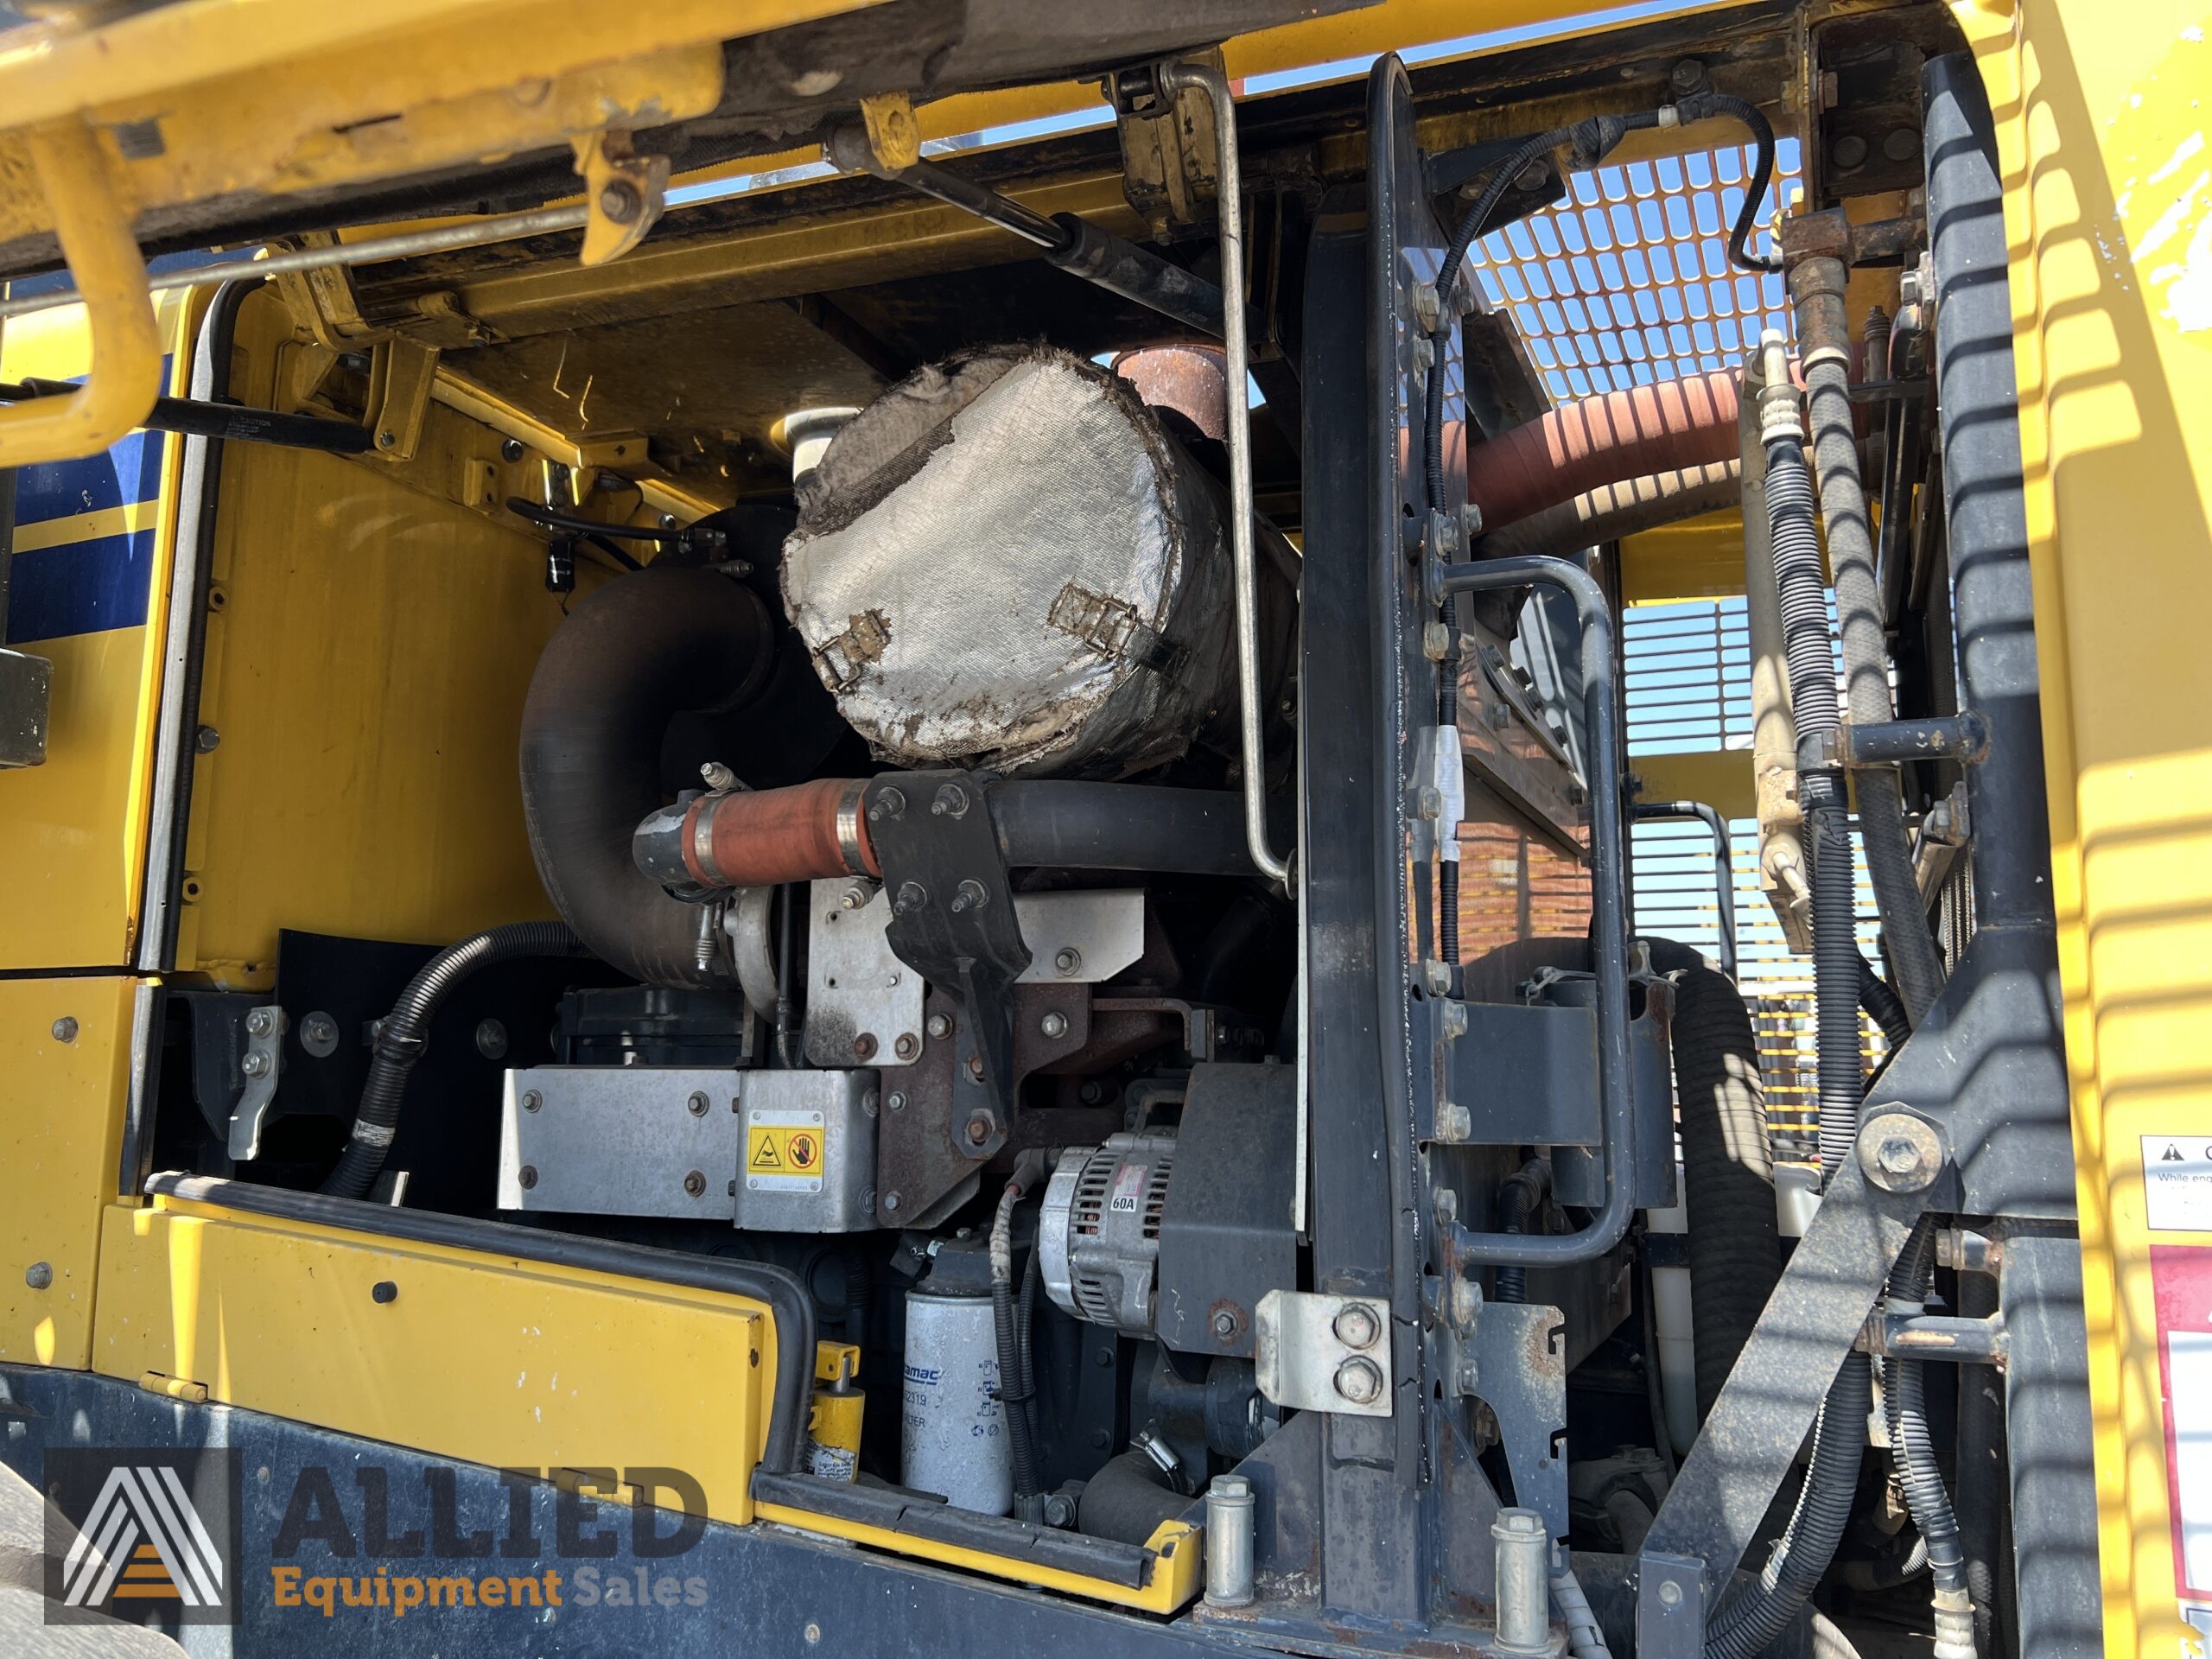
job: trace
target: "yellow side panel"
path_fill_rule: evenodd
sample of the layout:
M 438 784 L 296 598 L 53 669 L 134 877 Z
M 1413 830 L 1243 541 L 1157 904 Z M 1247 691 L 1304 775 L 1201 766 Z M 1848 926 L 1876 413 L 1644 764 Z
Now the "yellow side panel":
M 114 1201 L 130 1039 L 134 980 L 78 976 L 49 980 L 0 979 L 0 1360 L 85 1369 L 90 1363 L 101 1207 Z
M 8 903 L 0 907 L 0 970 L 123 966 L 129 961 L 139 912 L 159 662 L 174 539 L 178 441 L 136 432 L 112 449 L 85 459 L 20 468 L 7 644 L 53 664 L 51 716 L 45 764 L 0 772 L 0 868 L 10 871 Z M 0 378 L 66 378 L 85 374 L 89 348 L 80 306 L 10 320 L 0 340 Z M 162 306 L 162 333 L 181 363 L 182 303 L 173 298 Z
M 137 1382 L 149 1373 L 207 1386 L 210 1400 L 480 1465 L 535 1469 L 675 1466 L 701 1481 L 710 1517 L 739 1524 L 752 1519 L 749 1480 L 765 1438 L 766 1403 L 775 1362 L 773 1320 L 760 1305 L 727 1295 L 263 1217 L 162 1197 L 144 1210 L 114 1205 L 105 1217 L 94 1370 Z M 395 1287 L 391 1300 L 374 1300 L 379 1282 Z
M 1642 801 L 1694 800 L 1714 806 L 1726 819 L 1752 817 L 1757 816 L 1756 788 L 1750 751 L 1734 750 L 1640 755 L 1634 761 L 1634 772 L 1642 781 L 1636 798 Z
M 2212 9 L 2201 1 L 1978 0 L 1954 7 L 1974 44 L 1998 124 L 2006 214 L 2054 845 L 2054 877 L 2074 1098 L 2107 1652 L 2174 1659 L 2201 1639 L 2179 1618 L 2150 1246 L 2212 1243 L 2212 1235 L 2147 1230 L 2141 1137 L 2212 1134 L 2212 653 L 2205 644 L 2206 574 L 2212 569 L 2212 183 L 2205 145 L 2212 78 Z
M 497 923 L 550 916 L 524 831 L 517 763 L 521 709 L 534 663 L 563 611 L 543 584 L 543 543 L 407 481 L 459 477 L 465 456 L 493 454 L 497 436 L 435 404 L 410 468 L 265 446 L 231 444 L 225 452 L 200 721 L 220 736 L 196 766 L 178 963 L 238 983 L 266 984 L 280 927 L 439 944 Z M 274 302 L 255 300 L 242 315 L 234 387 L 248 403 L 270 405 L 276 343 L 289 334 Z
M 1742 519 L 1739 511 L 1730 510 L 1683 520 L 1625 537 L 1619 544 L 1624 600 L 1629 604 L 1655 604 L 1702 598 L 1726 598 L 1742 594 L 1745 585 Z

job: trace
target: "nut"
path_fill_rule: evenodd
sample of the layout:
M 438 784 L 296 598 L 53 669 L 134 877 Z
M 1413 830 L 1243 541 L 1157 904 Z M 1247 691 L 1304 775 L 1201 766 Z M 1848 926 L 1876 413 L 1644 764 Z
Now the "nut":
M 687 1173 L 683 1180 L 683 1191 L 690 1197 L 696 1198 L 702 1195 L 706 1187 L 706 1179 L 702 1172 L 694 1170 Z
M 599 194 L 598 206 L 602 215 L 617 225 L 627 225 L 632 222 L 643 209 L 643 198 L 634 185 L 626 180 L 615 179 L 608 181 Z
M 849 912 L 864 908 L 874 895 L 868 883 L 856 880 L 847 884 L 839 894 L 839 907 Z
M 533 1189 L 537 1183 L 538 1176 L 535 1166 L 525 1165 L 521 1166 L 518 1173 L 518 1185 L 524 1190 Z
M 1056 1010 L 1046 1013 L 1041 1019 L 1039 1027 L 1042 1035 L 1049 1039 L 1058 1039 L 1065 1036 L 1069 1028 L 1069 1022 L 1065 1014 Z
M 971 878 L 961 880 L 950 906 L 956 913 L 982 907 L 988 903 L 988 894 L 981 883 Z
M 1436 1138 L 1443 1141 L 1459 1143 L 1467 1141 L 1471 1136 L 1471 1117 L 1468 1108 L 1457 1103 L 1445 1102 L 1437 1108 L 1435 1126 Z
M 939 787 L 933 799 L 931 810 L 933 816 L 957 817 L 964 817 L 970 803 L 965 790 L 957 783 L 947 783 Z
M 524 1111 L 535 1113 L 542 1109 L 542 1096 L 538 1090 L 527 1090 L 523 1096 L 522 1103 Z
M 693 1091 L 687 1099 L 687 1109 L 693 1116 L 704 1116 L 708 1111 L 709 1105 L 709 1096 L 702 1091 Z
M 1225 1308 L 1214 1313 L 1211 1319 L 1211 1329 L 1215 1337 L 1225 1339 L 1233 1336 L 1236 1332 L 1237 1322 L 1235 1314 Z
M 247 1077 L 258 1077 L 266 1074 L 269 1069 L 269 1057 L 265 1052 L 255 1051 L 244 1055 L 240 1064 L 241 1071 Z
M 912 1033 L 906 1033 L 899 1035 L 894 1041 L 893 1049 L 896 1057 L 902 1060 L 912 1060 L 918 1053 L 920 1046 L 919 1040 Z
M 894 1090 L 888 1094 L 884 1103 L 887 1110 L 895 1113 L 903 1110 L 906 1103 L 906 1098 L 903 1091 Z
M 893 899 L 893 911 L 902 916 L 925 906 L 929 901 L 928 891 L 918 883 L 909 881 L 902 884 Z
M 252 1036 L 267 1036 L 275 1029 L 275 1012 L 268 1007 L 257 1007 L 250 1012 L 246 1023 L 246 1030 Z
M 867 810 L 867 816 L 871 822 L 880 822 L 887 818 L 895 820 L 903 816 L 906 804 L 903 791 L 894 786 L 887 785 L 874 791 Z
M 1337 1395 L 1353 1404 L 1364 1406 L 1374 1403 L 1381 1395 L 1383 1383 L 1382 1372 L 1373 1361 L 1363 1357 L 1355 1356 L 1338 1367 L 1332 1382 Z
M 1372 1309 L 1365 1304 L 1355 1302 L 1345 1306 L 1336 1314 L 1332 1328 L 1338 1339 L 1351 1348 L 1363 1349 L 1371 1345 L 1380 1335 L 1380 1323 Z
M 1063 976 L 1071 976 L 1081 969 L 1083 959 L 1079 950 L 1072 947 L 1065 947 L 1057 952 L 1054 958 L 1055 970 Z

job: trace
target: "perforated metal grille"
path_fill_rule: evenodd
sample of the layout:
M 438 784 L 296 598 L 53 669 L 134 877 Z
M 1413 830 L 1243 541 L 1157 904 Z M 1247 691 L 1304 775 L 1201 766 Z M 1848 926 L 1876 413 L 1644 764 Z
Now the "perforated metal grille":
M 1491 306 L 1509 310 L 1554 397 L 1576 397 L 1734 365 L 1764 328 L 1790 328 L 1783 278 L 1734 270 L 1727 261 L 1727 232 L 1745 196 L 1754 151 L 1733 146 L 1573 175 L 1570 199 L 1485 237 L 1470 256 Z M 1786 207 L 1798 192 L 1797 143 L 1786 138 L 1777 145 L 1776 194 Z M 1763 228 L 1751 236 L 1753 251 L 1771 251 L 1771 239 Z M 1762 223 L 1773 212 L 1771 196 L 1761 207 Z

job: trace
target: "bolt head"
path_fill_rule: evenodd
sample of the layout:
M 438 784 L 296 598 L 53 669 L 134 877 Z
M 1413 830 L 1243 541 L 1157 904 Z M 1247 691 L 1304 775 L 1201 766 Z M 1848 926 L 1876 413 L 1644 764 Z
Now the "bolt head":
M 1236 1329 L 1236 1315 L 1224 1308 L 1214 1314 L 1211 1320 L 1211 1329 L 1216 1337 L 1225 1339 L 1233 1336 Z
M 901 1207 L 901 1195 L 896 1192 L 884 1193 L 881 1202 L 881 1207 L 887 1214 L 895 1214 Z
M 267 1036 L 274 1028 L 274 1016 L 270 1010 L 264 1008 L 256 1008 L 250 1013 L 246 1023 L 246 1027 L 250 1034 L 257 1036 Z
M 603 217 L 619 225 L 628 225 L 635 219 L 643 208 L 643 199 L 634 185 L 625 180 L 617 179 L 609 181 L 601 190 L 597 202 Z
M 980 1081 L 983 1075 L 983 1062 L 981 1054 L 973 1054 L 969 1057 L 966 1065 L 966 1069 L 971 1077 Z
M 865 1061 L 873 1058 L 878 1050 L 878 1039 L 872 1033 L 862 1033 L 856 1035 L 853 1040 L 852 1048 L 855 1056 L 858 1060 Z
M 709 1096 L 702 1091 L 693 1091 L 687 1100 L 687 1109 L 693 1116 L 703 1116 L 709 1109 Z
M 953 1028 L 951 1018 L 942 1013 L 930 1014 L 925 1023 L 925 1030 L 929 1038 L 934 1040 L 944 1040 L 950 1035 Z
M 1890 1173 L 1901 1175 L 1910 1173 L 1918 1163 L 1918 1152 L 1910 1141 L 1894 1137 L 1883 1141 L 1878 1148 L 1878 1158 L 1881 1166 Z
M 1340 1309 L 1333 1320 L 1332 1328 L 1338 1339 L 1350 1347 L 1362 1349 L 1370 1346 L 1380 1335 L 1380 1323 L 1372 1309 L 1364 1304 L 1352 1303 Z
M 518 1185 L 524 1190 L 533 1189 L 537 1183 L 538 1174 L 534 1166 L 524 1165 L 521 1166 L 518 1173 Z
M 1045 1037 L 1050 1039 L 1059 1039 L 1066 1035 L 1069 1027 L 1067 1018 L 1063 1013 L 1054 1010 L 1045 1014 L 1040 1021 L 1040 1031 Z
M 393 1281 L 379 1281 L 373 1285 L 372 1290 L 372 1301 L 379 1305 L 389 1305 L 397 1300 L 399 1289 Z
M 1080 951 L 1071 946 L 1062 949 L 1056 953 L 1054 962 L 1056 971 L 1064 976 L 1072 976 L 1080 970 L 1083 960 Z
M 537 1112 L 542 1107 L 542 1096 L 539 1091 L 533 1090 L 525 1092 L 523 1097 L 522 1103 L 524 1110 L 530 1112 Z
M 32 1263 L 26 1268 L 24 1276 L 27 1287 L 35 1291 L 42 1291 L 50 1287 L 53 1281 L 53 1273 L 49 1263 L 42 1261 Z
M 79 1033 L 79 1027 L 78 1020 L 72 1016 L 63 1016 L 52 1022 L 51 1033 L 54 1040 L 64 1044 L 73 1043 Z
M 244 1075 L 249 1077 L 258 1077 L 266 1074 L 269 1069 L 269 1059 L 266 1054 L 258 1051 L 247 1052 L 241 1060 L 241 1070 Z
M 510 437 L 502 442 L 499 451 L 502 460 L 511 464 L 520 461 L 525 454 L 525 448 L 520 440 Z
M 906 1103 L 906 1098 L 903 1091 L 894 1090 L 888 1094 L 884 1103 L 887 1110 L 893 1112 L 903 1111 Z
M 201 754 L 213 753 L 220 744 L 220 732 L 213 727 L 203 725 L 198 728 L 195 735 L 195 750 Z
M 1670 1609 L 1679 1606 L 1683 1599 L 1683 1592 L 1680 1585 L 1672 1580 L 1662 1581 L 1658 1591 L 1659 1599 L 1663 1605 Z
M 915 1058 L 920 1046 L 918 1039 L 911 1032 L 899 1034 L 894 1042 L 893 1048 L 896 1057 L 902 1060 L 911 1060 Z
M 687 1173 L 683 1180 L 683 1191 L 690 1196 L 696 1198 L 703 1194 L 706 1187 L 706 1179 L 702 1172 L 694 1170 Z
M 1339 1366 L 1333 1379 L 1335 1392 L 1350 1403 L 1364 1406 L 1374 1403 L 1381 1395 L 1383 1383 L 1382 1373 L 1373 1361 L 1363 1357 L 1353 1357 Z

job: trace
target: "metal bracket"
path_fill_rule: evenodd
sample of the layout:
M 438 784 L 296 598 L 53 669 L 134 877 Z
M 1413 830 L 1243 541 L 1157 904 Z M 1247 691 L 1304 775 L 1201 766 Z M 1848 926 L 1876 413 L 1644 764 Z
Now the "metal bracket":
M 913 165 L 920 160 L 920 137 L 918 124 L 908 95 L 900 91 L 861 99 L 862 129 L 870 154 L 880 166 L 893 172 Z
M 580 264 L 588 268 L 611 261 L 635 246 L 655 224 L 664 207 L 671 160 L 665 156 L 641 156 L 634 154 L 630 133 L 609 128 L 572 140 L 576 155 L 575 172 L 584 179 L 588 218 L 580 257 Z
M 959 1142 L 979 1161 L 1004 1145 L 1016 1110 L 1013 985 L 1031 965 L 988 802 L 979 780 L 964 771 L 889 774 L 871 783 L 864 796 L 866 813 L 893 913 L 886 935 L 897 957 L 958 1001 L 953 1088 L 954 1121 L 963 1125 Z
M 1496 1415 L 1517 1503 L 1541 1513 L 1552 1539 L 1566 1538 L 1569 1522 L 1568 1474 L 1566 1451 L 1566 1316 L 1554 1306 L 1484 1301 L 1464 1337 L 1447 1323 L 1443 1327 L 1455 1390 L 1480 1399 Z
M 1171 99 L 1162 94 L 1157 75 L 1148 68 L 1124 72 L 1106 80 L 1105 90 L 1115 111 L 1122 153 L 1124 194 L 1132 208 L 1154 227 L 1186 226 L 1200 222 L 1205 205 L 1217 198 L 1220 183 L 1215 117 L 1211 101 L 1197 88 L 1185 87 Z M 1217 48 L 1182 60 L 1224 68 L 1224 56 Z
M 234 1161 L 245 1161 L 258 1156 L 260 1132 L 273 1101 L 281 1067 L 283 1038 L 289 1021 L 280 1005 L 259 1005 L 249 1010 L 245 1024 L 248 1045 L 239 1067 L 245 1082 L 229 1124 L 227 1154 Z
M 1858 769 L 1916 760 L 1947 760 L 1963 765 L 1979 765 L 1987 759 L 1991 741 L 1991 728 L 1986 716 L 1971 710 L 1949 716 L 1898 720 L 1857 725 L 1846 722 L 1837 727 L 1832 745 L 1814 745 L 1830 757 L 1821 764 Z
M 1262 1296 L 1254 1312 L 1256 1383 L 1262 1396 L 1277 1405 L 1297 1409 L 1388 1418 L 1394 1411 L 1389 1306 L 1382 1299 L 1321 1294 L 1275 1289 Z
M 405 337 L 393 337 L 377 345 L 372 352 L 366 412 L 377 455 L 390 461 L 410 461 L 416 452 L 430 401 L 440 353 L 437 348 Z

